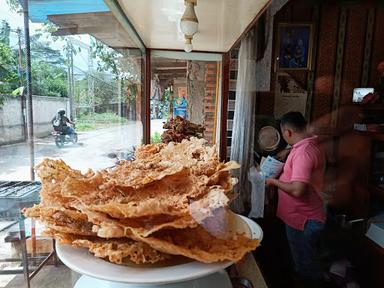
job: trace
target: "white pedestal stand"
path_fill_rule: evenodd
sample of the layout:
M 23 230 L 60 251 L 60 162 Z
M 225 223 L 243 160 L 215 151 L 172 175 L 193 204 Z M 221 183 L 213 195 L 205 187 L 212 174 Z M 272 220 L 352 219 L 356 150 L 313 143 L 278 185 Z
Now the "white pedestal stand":
M 147 267 L 116 265 L 102 259 L 95 257 L 85 248 L 76 248 L 69 245 L 62 245 L 56 242 L 56 251 L 58 256 L 65 265 L 71 269 L 83 275 L 76 283 L 74 288 L 212 288 L 216 287 L 225 288 L 231 288 L 232 286 L 229 278 L 224 269 L 234 263 L 229 261 L 213 263 L 209 264 L 193 261 L 178 265 L 162 267 Z M 241 222 L 249 227 L 250 237 L 261 241 L 263 237 L 263 232 L 259 225 L 248 218 L 238 215 Z
M 84 275 L 76 282 L 74 288 L 210 288 L 214 287 L 227 288 L 231 288 L 232 286 L 229 277 L 225 271 L 221 271 L 198 279 L 196 279 L 183 282 L 166 284 L 141 284 L 121 283 L 101 280 L 91 277 Z

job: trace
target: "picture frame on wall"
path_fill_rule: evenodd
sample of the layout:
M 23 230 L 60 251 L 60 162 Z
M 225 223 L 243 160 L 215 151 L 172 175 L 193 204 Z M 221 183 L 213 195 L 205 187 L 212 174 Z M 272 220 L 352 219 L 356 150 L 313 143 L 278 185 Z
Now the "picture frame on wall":
M 309 23 L 279 23 L 278 26 L 276 53 L 276 70 L 311 70 L 312 68 L 313 32 L 313 25 Z

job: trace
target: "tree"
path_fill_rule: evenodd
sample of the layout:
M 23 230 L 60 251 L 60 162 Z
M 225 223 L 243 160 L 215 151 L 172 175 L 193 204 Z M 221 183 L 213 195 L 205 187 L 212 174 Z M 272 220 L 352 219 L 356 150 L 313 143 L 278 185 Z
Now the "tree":
M 38 33 L 31 36 L 31 58 L 42 60 L 46 62 L 47 63 L 54 65 L 65 65 L 65 61 L 62 54 L 61 55 L 61 51 L 51 48 L 51 42 L 41 40 L 42 34 Z
M 33 94 L 37 95 L 50 96 L 67 97 L 67 79 L 66 70 L 64 66 L 54 65 L 38 59 L 34 59 L 31 64 L 32 68 L 32 81 L 34 85 L 32 86 Z
M 3 43 L 8 46 L 10 45 L 10 31 L 11 31 L 9 23 L 5 20 L 2 20 L 1 24 L 0 33 L 0 42 Z
M 141 56 L 133 56 L 128 54 L 128 50 L 117 51 L 107 46 L 100 41 L 94 40 L 91 44 L 93 56 L 94 58 L 99 59 L 98 64 L 98 71 L 103 72 L 111 71 L 115 78 L 119 78 L 136 84 L 141 82 Z
M 0 94 L 8 94 L 18 87 L 18 82 L 17 65 L 16 56 L 8 45 L 0 42 Z
M 11 11 L 19 13 L 23 12 L 22 11 L 22 7 L 19 1 L 20 0 L 7 0 L 7 3 L 11 10 Z

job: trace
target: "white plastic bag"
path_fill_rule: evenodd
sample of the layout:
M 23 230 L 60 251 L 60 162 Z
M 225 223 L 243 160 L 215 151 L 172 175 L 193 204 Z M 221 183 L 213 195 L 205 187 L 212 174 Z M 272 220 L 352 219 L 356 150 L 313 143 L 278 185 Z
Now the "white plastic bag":
M 257 171 L 256 167 L 252 166 L 248 172 L 248 178 L 252 185 L 251 198 L 251 209 L 249 214 L 248 217 L 257 218 L 263 218 L 264 213 L 265 191 L 265 178 L 261 172 Z

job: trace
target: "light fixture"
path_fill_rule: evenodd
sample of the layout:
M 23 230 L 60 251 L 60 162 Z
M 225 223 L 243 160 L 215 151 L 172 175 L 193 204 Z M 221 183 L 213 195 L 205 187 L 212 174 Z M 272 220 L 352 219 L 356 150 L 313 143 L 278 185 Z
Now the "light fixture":
M 189 53 L 190 52 L 191 52 L 193 48 L 192 43 L 192 36 L 185 36 L 185 43 L 184 50 Z
M 180 28 L 183 33 L 184 34 L 188 36 L 192 36 L 197 32 L 198 28 L 198 21 L 194 8 L 195 5 L 197 5 L 197 0 L 185 0 L 185 4 L 186 8 L 182 17 L 180 21 Z
M 186 7 L 183 15 L 180 21 L 180 28 L 185 37 L 185 43 L 184 50 L 187 52 L 191 52 L 193 48 L 192 43 L 193 35 L 197 32 L 198 28 L 198 21 L 194 8 L 195 5 L 197 5 L 197 0 L 185 0 L 185 5 Z

